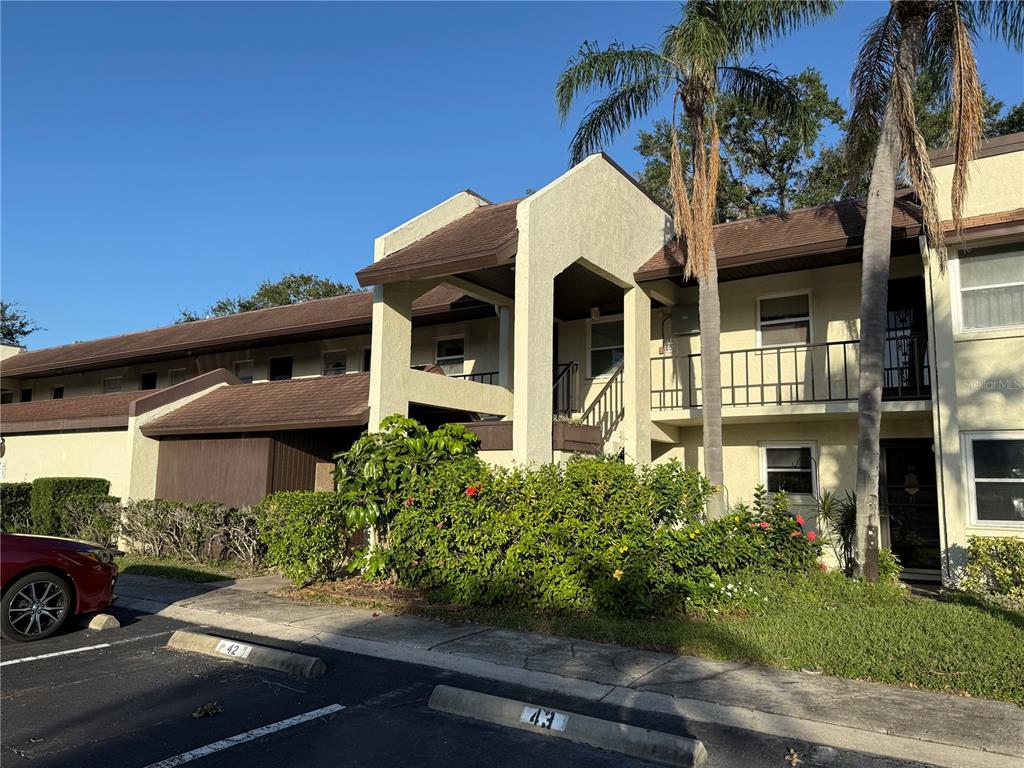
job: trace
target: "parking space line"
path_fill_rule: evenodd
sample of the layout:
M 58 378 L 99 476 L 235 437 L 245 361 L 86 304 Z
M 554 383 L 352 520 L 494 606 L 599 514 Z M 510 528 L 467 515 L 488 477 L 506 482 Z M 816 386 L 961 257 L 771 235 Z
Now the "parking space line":
M 110 647 L 109 642 L 97 645 L 43 654 L 0 662 L 0 667 L 22 663 L 46 659 L 66 655 L 78 653 Z
M 268 735 L 345 709 L 343 705 L 333 704 L 328 706 L 239 734 L 149 765 L 145 768 L 173 768 L 206 756 Z
M 47 659 L 60 656 L 73 654 L 106 648 L 119 645 L 172 634 L 174 630 L 170 630 L 162 632 L 89 646 L 37 655 L 24 657 L 0 662 L 0 667 L 22 663 Z

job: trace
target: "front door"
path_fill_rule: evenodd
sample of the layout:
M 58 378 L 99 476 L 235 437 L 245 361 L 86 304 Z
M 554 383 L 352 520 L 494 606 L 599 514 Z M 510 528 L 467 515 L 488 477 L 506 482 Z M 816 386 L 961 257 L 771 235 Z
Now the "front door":
M 904 578 L 911 580 L 938 580 L 940 576 L 940 543 L 935 460 L 931 439 L 894 439 L 881 441 L 880 484 L 880 511 L 884 527 L 888 529 L 888 547 L 899 559 L 904 569 Z

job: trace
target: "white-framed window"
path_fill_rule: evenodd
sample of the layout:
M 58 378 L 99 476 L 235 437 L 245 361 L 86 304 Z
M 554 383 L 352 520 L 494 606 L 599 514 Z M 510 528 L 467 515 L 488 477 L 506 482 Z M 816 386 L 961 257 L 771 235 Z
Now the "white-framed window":
M 236 361 L 234 365 L 234 373 L 237 378 L 244 383 L 249 384 L 253 383 L 254 379 L 255 364 L 253 360 L 243 360 L 241 361 Z
M 965 433 L 962 438 L 968 497 L 972 524 L 1024 527 L 1024 431 L 995 431 L 980 433 Z
M 184 382 L 188 379 L 188 368 L 176 368 L 168 370 L 169 384 L 171 386 Z
M 769 442 L 760 444 L 762 476 L 762 481 L 766 489 L 772 493 L 782 491 L 796 497 L 812 498 L 818 495 L 817 462 L 817 445 L 813 442 Z
M 323 353 L 323 375 L 327 376 L 340 375 L 344 375 L 347 371 L 347 352 L 344 350 L 331 350 Z
M 588 378 L 596 378 L 611 375 L 624 360 L 624 320 L 620 317 L 596 320 L 589 320 L 588 335 Z
M 758 297 L 758 345 L 762 347 L 804 345 L 812 342 L 811 325 L 811 299 L 809 291 L 790 294 Z
M 104 394 L 120 392 L 122 388 L 123 378 L 119 376 L 117 377 L 112 377 L 104 378 L 102 384 L 102 390 Z
M 954 296 L 958 311 L 957 329 L 966 331 L 1020 327 L 1024 325 L 1024 242 L 974 248 L 962 251 L 951 261 L 954 278 L 954 291 L 959 293 L 958 301 Z
M 464 373 L 465 349 L 464 337 L 458 336 L 435 339 L 435 361 L 447 375 L 459 375 Z

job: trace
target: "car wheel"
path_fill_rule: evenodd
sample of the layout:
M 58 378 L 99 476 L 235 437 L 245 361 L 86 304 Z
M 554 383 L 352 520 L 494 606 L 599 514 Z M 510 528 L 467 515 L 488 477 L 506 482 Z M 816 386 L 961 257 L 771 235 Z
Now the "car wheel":
M 47 572 L 36 572 L 25 575 L 10 585 L 0 602 L 0 627 L 6 637 L 19 642 L 38 640 L 49 636 L 58 631 L 71 613 L 71 591 L 66 581 L 58 576 Z

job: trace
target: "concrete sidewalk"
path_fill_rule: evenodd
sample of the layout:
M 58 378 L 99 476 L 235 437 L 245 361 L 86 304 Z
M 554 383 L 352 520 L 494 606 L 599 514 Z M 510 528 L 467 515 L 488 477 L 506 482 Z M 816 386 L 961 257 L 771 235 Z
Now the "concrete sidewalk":
M 443 668 L 626 707 L 676 714 L 684 718 L 807 740 L 815 743 L 956 768 L 1024 766 L 1024 710 L 1010 703 L 941 694 L 815 674 L 629 649 L 617 646 L 462 623 L 451 624 L 420 617 L 293 601 L 268 594 L 285 583 L 276 577 L 207 584 L 188 584 L 125 574 L 118 581 L 119 606 L 215 627 L 257 633 L 282 639 Z

